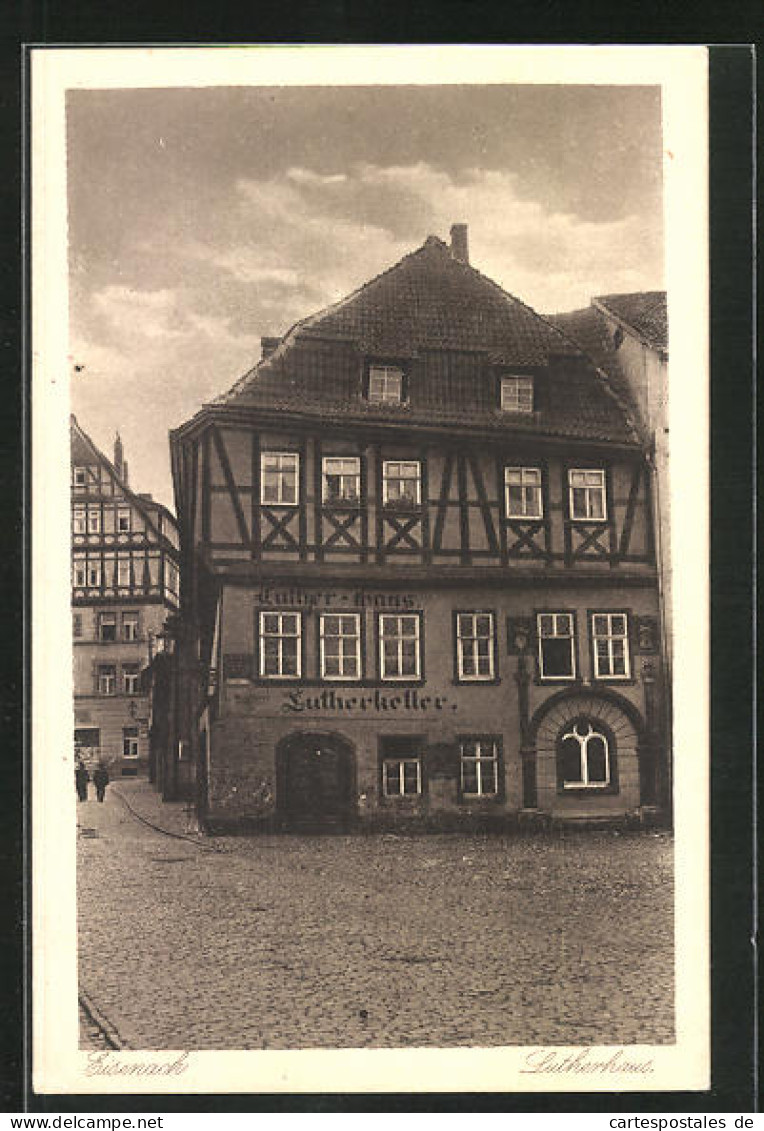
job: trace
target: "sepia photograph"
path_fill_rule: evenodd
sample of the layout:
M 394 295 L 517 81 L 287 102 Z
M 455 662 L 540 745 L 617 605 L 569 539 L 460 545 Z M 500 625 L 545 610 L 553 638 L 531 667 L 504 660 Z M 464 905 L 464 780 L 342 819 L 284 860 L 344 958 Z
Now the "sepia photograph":
M 705 427 L 705 379 L 686 364 L 703 340 L 703 232 L 671 177 L 702 178 L 702 146 L 676 112 L 703 83 L 703 50 L 394 48 L 294 50 L 115 51 L 39 52 L 39 100 L 55 89 L 55 115 L 38 115 L 37 253 L 48 252 L 34 312 L 40 362 L 32 416 L 49 440 L 35 451 L 55 569 L 41 662 L 59 673 L 51 723 L 57 765 L 40 789 L 35 1070 L 53 1090 L 252 1090 L 251 1065 L 273 1090 L 397 1090 L 703 1087 L 707 1072 L 706 837 L 703 528 L 685 541 L 688 520 L 703 504 L 703 467 L 688 494 L 687 441 Z M 73 1047 L 52 1053 L 52 1009 L 65 1012 Z M 63 953 L 53 956 L 52 922 L 65 923 Z M 696 281 L 678 294 L 677 278 L 695 264 Z

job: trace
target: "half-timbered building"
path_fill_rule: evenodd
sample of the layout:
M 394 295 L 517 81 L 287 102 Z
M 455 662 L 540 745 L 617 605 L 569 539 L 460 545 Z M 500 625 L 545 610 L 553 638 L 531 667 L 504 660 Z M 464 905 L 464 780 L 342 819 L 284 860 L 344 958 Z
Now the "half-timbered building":
M 661 733 L 658 596 L 649 480 L 643 444 L 625 402 L 578 344 L 468 264 L 466 226 L 453 225 L 451 246 L 431 235 L 421 247 L 345 299 L 295 325 L 282 339 L 263 339 L 263 357 L 254 369 L 170 436 L 181 543 L 180 748 L 196 767 L 201 814 L 212 829 L 267 822 L 269 826 L 418 827 L 500 824 L 531 815 L 574 821 L 637 818 L 665 807 L 666 734 Z
M 168 510 L 147 494 L 136 494 L 128 485 L 128 469 L 119 435 L 115 441 L 113 462 L 99 450 L 72 415 L 70 423 L 71 465 L 71 549 L 75 749 L 89 766 L 102 758 L 116 775 L 134 775 L 147 771 L 149 756 L 149 704 L 142 675 L 160 644 L 165 619 L 178 608 L 179 573 L 177 524 Z

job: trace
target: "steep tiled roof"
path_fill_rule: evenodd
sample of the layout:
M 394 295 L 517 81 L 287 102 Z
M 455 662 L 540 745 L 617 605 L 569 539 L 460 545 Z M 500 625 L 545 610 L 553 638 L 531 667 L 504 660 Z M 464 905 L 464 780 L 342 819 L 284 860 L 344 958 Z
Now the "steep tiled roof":
M 668 347 L 668 328 L 666 292 L 661 291 L 601 295 L 593 299 L 594 303 L 604 308 L 629 327 L 653 349 L 665 351 Z
M 431 235 L 422 246 L 344 299 L 295 325 L 273 352 L 213 403 L 217 405 L 251 405 L 335 416 L 486 425 L 492 427 L 621 442 L 632 442 L 636 436 L 618 397 L 573 339 L 465 262 L 455 259 L 444 242 Z M 410 404 L 392 409 L 368 404 L 359 393 L 359 360 L 368 357 L 402 360 L 419 379 L 411 381 Z M 510 367 L 546 373 L 547 391 L 543 410 L 527 420 L 496 411 L 495 367 Z
M 578 310 L 547 316 L 550 322 L 577 343 L 598 368 L 607 375 L 611 387 L 627 405 L 632 406 L 632 394 L 629 383 L 624 373 L 606 321 L 601 311 L 592 306 Z

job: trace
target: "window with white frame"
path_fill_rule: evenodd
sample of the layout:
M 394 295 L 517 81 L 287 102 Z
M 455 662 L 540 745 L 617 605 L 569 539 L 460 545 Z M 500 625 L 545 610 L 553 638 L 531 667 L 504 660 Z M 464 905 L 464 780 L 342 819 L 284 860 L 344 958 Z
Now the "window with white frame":
M 383 764 L 383 787 L 385 796 L 415 796 L 421 794 L 421 762 L 419 758 L 384 759 Z
M 571 468 L 568 473 L 569 489 L 569 510 L 571 519 L 597 521 L 606 519 L 607 514 L 606 501 L 606 482 L 604 469 L 577 469 Z
M 93 507 L 89 507 L 87 511 L 88 533 L 101 533 L 101 513 L 100 508 Z
M 393 680 L 418 679 L 421 674 L 421 660 L 420 651 L 421 645 L 420 618 L 418 614 L 378 614 L 380 661 L 380 675 L 383 680 Z
M 76 507 L 73 511 L 73 521 L 72 523 L 73 533 L 78 534 L 85 534 L 87 529 L 87 513 L 85 507 Z
M 419 506 L 421 501 L 421 463 L 417 461 L 389 461 L 383 461 L 382 485 L 384 505 L 395 506 Z
M 559 781 L 564 789 L 601 789 L 611 785 L 611 753 L 609 741 L 595 720 L 579 719 L 572 723 L 561 736 L 559 742 Z
M 121 623 L 122 633 L 122 640 L 127 641 L 135 641 L 138 639 L 139 625 L 139 616 L 138 612 L 131 611 L 122 613 Z
M 139 694 L 139 668 L 138 664 L 122 664 L 123 689 L 125 694 L 133 696 Z
M 594 666 L 594 677 L 600 679 L 629 679 L 630 673 L 628 638 L 628 619 L 626 613 L 593 613 L 592 618 L 592 635 Z
M 73 470 L 73 483 L 75 488 L 85 488 L 87 481 L 87 468 L 82 466 L 75 466 Z
M 100 588 L 101 584 L 101 565 L 100 560 L 89 559 L 87 566 L 87 586 L 91 588 Z
M 543 517 L 542 489 L 541 472 L 539 468 L 525 467 L 507 467 L 505 469 L 505 500 L 506 514 L 508 518 L 539 519 Z
M 537 614 L 537 626 L 539 665 L 539 674 L 541 679 L 574 679 L 576 674 L 575 667 L 575 649 L 574 618 L 572 613 L 552 612 Z
M 131 531 L 131 512 L 129 508 L 118 508 L 117 513 L 117 531 L 122 533 Z
M 137 759 L 139 755 L 139 739 L 137 726 L 123 727 L 123 758 Z
M 493 612 L 462 612 L 456 614 L 456 626 L 457 672 L 459 680 L 474 681 L 493 679 L 495 674 L 495 649 L 494 616 Z
M 381 761 L 382 789 L 384 797 L 414 797 L 422 794 L 422 761 L 419 740 L 414 737 L 402 736 L 386 736 L 381 739 Z
M 98 637 L 101 642 L 114 642 L 117 638 L 117 620 L 116 613 L 110 612 L 101 612 L 98 618 Z
M 291 452 L 262 452 L 261 457 L 261 502 L 266 505 L 297 505 L 299 496 L 299 454 Z
M 499 739 L 492 737 L 463 738 L 460 743 L 461 794 L 466 797 L 494 797 L 498 794 L 499 778 Z
M 387 404 L 394 404 L 401 403 L 404 398 L 404 376 L 403 371 L 399 366 L 385 365 L 370 365 L 368 373 L 368 381 L 367 398 L 370 403 Z
M 358 679 L 361 674 L 361 627 L 359 614 L 332 614 L 326 613 L 319 616 L 320 658 L 320 669 L 322 678 L 337 680 L 342 679 Z
M 85 587 L 87 582 L 87 570 L 86 559 L 82 558 L 75 558 L 73 563 L 72 574 L 72 582 L 75 587 Z
M 534 388 L 533 376 L 511 375 L 501 377 L 500 390 L 500 405 L 502 411 L 528 414 L 533 412 Z
M 260 674 L 265 678 L 298 678 L 301 673 L 301 654 L 302 620 L 301 614 L 297 612 L 272 612 L 260 611 L 259 618 Z
M 97 689 L 99 694 L 104 695 L 112 695 L 116 694 L 116 669 L 115 665 L 99 665 L 97 673 Z
M 117 585 L 121 587 L 130 587 L 131 581 L 130 558 L 121 556 L 117 560 Z
M 359 457 L 324 457 L 323 462 L 323 481 L 322 490 L 324 503 L 354 503 L 360 501 L 361 489 L 361 469 Z

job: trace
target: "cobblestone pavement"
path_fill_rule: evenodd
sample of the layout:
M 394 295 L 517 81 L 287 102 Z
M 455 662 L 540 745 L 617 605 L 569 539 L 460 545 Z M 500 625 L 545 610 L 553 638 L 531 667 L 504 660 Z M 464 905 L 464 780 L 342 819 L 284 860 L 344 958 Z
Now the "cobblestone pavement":
M 143 782 L 122 782 L 108 791 L 106 804 L 89 801 L 78 806 L 80 984 L 129 1049 L 181 1049 L 663 1043 L 673 1041 L 673 841 L 664 833 L 569 832 L 544 836 L 491 837 L 459 836 L 276 836 L 206 839 L 193 834 L 183 806 L 163 806 Z M 119 794 L 141 815 L 179 834 L 171 838 L 136 819 Z

